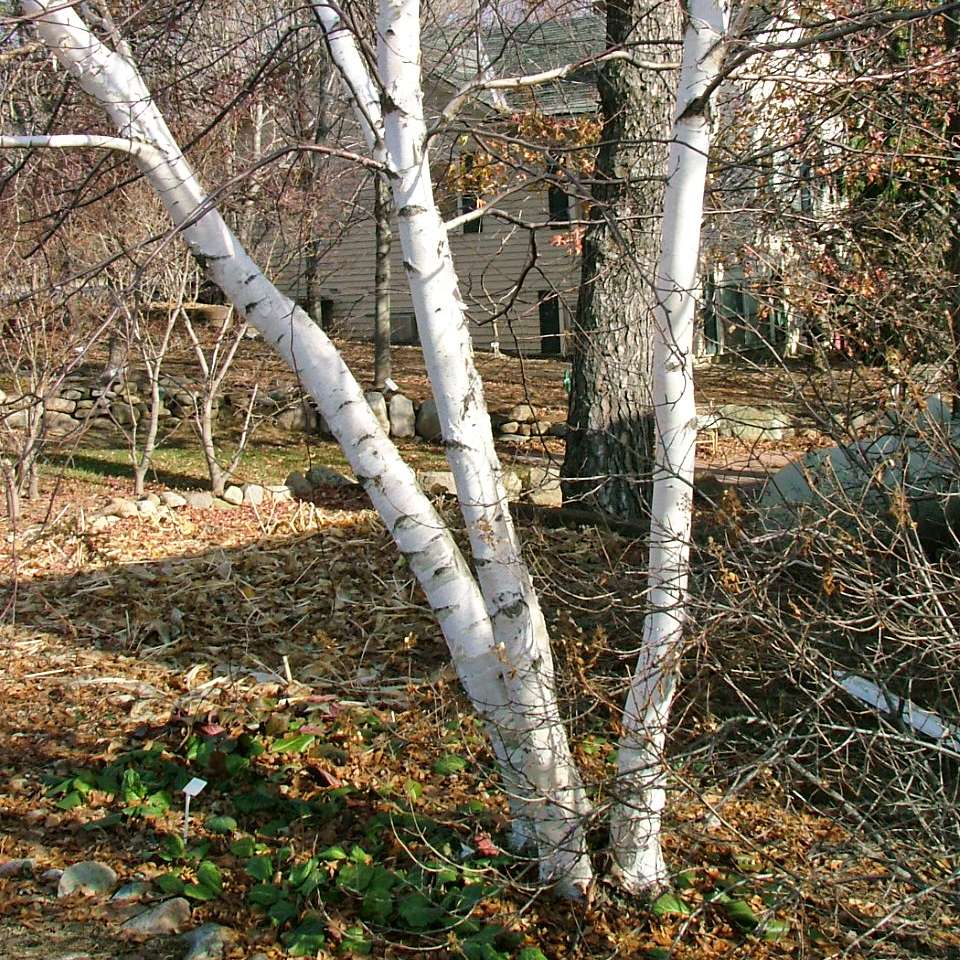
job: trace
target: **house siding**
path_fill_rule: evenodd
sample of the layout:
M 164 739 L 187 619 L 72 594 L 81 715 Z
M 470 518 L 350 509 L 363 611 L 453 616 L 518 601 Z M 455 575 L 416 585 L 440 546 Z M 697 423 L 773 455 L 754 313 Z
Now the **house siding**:
M 461 295 L 467 307 L 474 343 L 480 349 L 490 349 L 496 339 L 503 350 L 531 355 L 541 354 L 539 294 L 545 290 L 559 297 L 561 332 L 569 331 L 575 311 L 580 275 L 580 259 L 569 245 L 559 246 L 552 241 L 569 235 L 569 228 L 541 228 L 534 231 L 507 223 L 487 215 L 480 233 L 465 233 L 458 227 L 449 234 L 451 251 L 460 281 Z M 345 231 L 320 260 L 320 289 L 323 298 L 333 302 L 333 332 L 348 338 L 369 339 L 373 334 L 375 246 L 372 219 L 368 216 Z M 394 342 L 409 342 L 414 334 L 412 325 L 413 307 L 403 267 L 399 243 L 395 232 L 392 254 L 391 311 L 394 318 Z M 502 210 L 529 223 L 544 223 L 549 219 L 546 189 L 529 189 L 497 205 Z M 279 279 L 289 294 L 302 302 L 306 297 L 301 271 L 291 266 Z M 372 187 L 362 191 L 358 205 L 368 211 L 372 209 Z

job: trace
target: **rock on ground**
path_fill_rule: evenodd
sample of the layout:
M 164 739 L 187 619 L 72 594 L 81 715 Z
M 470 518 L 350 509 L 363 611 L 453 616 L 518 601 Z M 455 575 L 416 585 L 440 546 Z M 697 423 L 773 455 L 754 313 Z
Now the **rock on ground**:
M 227 927 L 214 923 L 205 923 L 199 927 L 184 934 L 181 939 L 188 945 L 188 950 L 183 960 L 220 960 L 224 953 L 226 946 L 235 939 L 235 932 Z
M 137 505 L 133 501 L 122 498 L 114 498 L 99 512 L 103 516 L 113 516 L 121 518 L 125 518 L 137 516 L 139 512 Z
M 208 509 L 213 506 L 214 499 L 212 493 L 205 491 L 191 491 L 184 494 L 187 505 L 193 508 L 200 509 Z
M 120 902 L 138 901 L 150 898 L 153 893 L 153 887 L 148 881 L 132 881 L 121 886 L 111 897 L 111 901 Z
M 244 502 L 244 492 L 240 487 L 233 485 L 229 485 L 224 491 L 222 498 L 226 503 L 236 506 L 238 506 Z
M 384 395 L 378 391 L 365 391 L 364 396 L 384 432 L 389 434 L 390 428 L 387 405 Z
M 85 896 L 95 896 L 104 895 L 112 891 L 117 881 L 117 875 L 113 869 L 106 864 L 95 861 L 84 861 L 72 865 L 65 869 L 59 880 L 57 897 L 65 897 L 75 893 L 79 893 Z
M 322 466 L 315 466 L 308 469 L 305 479 L 311 488 L 323 486 L 332 487 L 353 487 L 357 482 L 336 470 Z
M 412 401 L 401 394 L 396 394 L 389 400 L 389 419 L 391 436 L 398 438 L 410 438 L 414 436 L 416 431 L 416 418 L 415 409 Z
M 456 496 L 457 492 L 453 475 L 451 471 L 423 471 L 418 474 L 418 480 L 423 491 L 429 495 L 445 495 Z
M 439 418 L 435 402 L 432 398 L 425 401 L 418 410 L 415 423 L 416 434 L 429 441 L 440 441 L 442 434 Z
M 182 932 L 190 922 L 190 904 L 185 898 L 174 898 L 153 906 L 122 924 L 121 932 L 127 935 L 145 938 Z
M 168 507 L 175 509 L 183 507 L 187 505 L 187 501 L 185 497 L 175 491 L 164 491 L 159 495 L 162 503 Z
M 32 875 L 35 865 L 35 860 L 28 858 L 10 860 L 0 864 L 0 878 L 28 876 Z

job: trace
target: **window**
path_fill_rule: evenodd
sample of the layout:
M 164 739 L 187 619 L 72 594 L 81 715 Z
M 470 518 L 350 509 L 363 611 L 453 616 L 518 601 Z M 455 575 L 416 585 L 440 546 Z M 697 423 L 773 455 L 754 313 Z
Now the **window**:
M 554 291 L 544 290 L 538 292 L 539 308 L 540 354 L 547 356 L 559 356 L 562 352 L 561 332 L 560 323 L 560 303 L 558 294 Z
M 567 193 L 560 185 L 552 183 L 548 185 L 548 201 L 549 219 L 552 225 L 563 225 L 568 224 L 571 218 L 570 209 L 570 199 Z M 549 176 L 558 177 L 561 173 L 561 169 L 555 161 L 550 161 L 548 169 Z
M 335 302 L 331 299 L 323 298 L 320 302 L 320 325 L 323 330 L 328 331 L 332 330 L 334 323 Z
M 570 198 L 562 188 L 551 185 L 548 190 L 548 194 L 549 216 L 551 223 L 559 225 L 569 223 L 570 219 Z

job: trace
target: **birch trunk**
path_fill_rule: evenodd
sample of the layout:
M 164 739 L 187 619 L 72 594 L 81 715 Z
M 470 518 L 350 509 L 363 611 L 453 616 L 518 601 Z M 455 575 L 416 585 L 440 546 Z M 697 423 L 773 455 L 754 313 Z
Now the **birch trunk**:
M 556 701 L 552 655 L 546 626 L 511 518 L 480 378 L 474 363 L 469 326 L 444 227 L 434 199 L 429 163 L 420 74 L 420 12 L 417 0 L 382 0 L 378 25 L 378 67 L 384 87 L 384 135 L 403 259 L 418 323 L 424 358 L 436 402 L 445 446 L 496 643 L 505 667 L 504 676 L 512 715 L 510 729 L 502 732 L 514 768 L 531 797 L 542 880 L 554 883 L 567 895 L 584 894 L 593 877 L 585 846 L 584 819 L 590 808 L 570 751 Z
M 121 136 L 98 139 L 98 145 L 127 151 L 156 192 L 206 275 L 291 366 L 314 398 L 350 463 L 417 578 L 437 616 L 461 680 L 475 708 L 495 729 L 510 720 L 502 671 L 483 599 L 455 542 L 369 408 L 362 391 L 328 337 L 290 299 L 280 294 L 239 244 L 203 190 L 152 101 L 144 82 L 132 64 L 100 42 L 72 9 L 49 0 L 23 0 L 24 14 L 33 18 L 39 37 L 61 64 L 105 110 Z M 74 138 L 6 138 L 3 146 L 89 146 L 93 137 Z
M 656 436 L 648 579 L 648 607 L 640 653 L 623 714 L 624 733 L 619 746 L 619 799 L 612 812 L 611 835 L 616 874 L 621 885 L 632 891 L 654 893 L 669 880 L 660 839 L 666 780 L 663 752 L 681 652 L 687 593 L 696 430 L 696 413 L 693 388 L 693 347 L 696 277 L 710 136 L 707 93 L 721 68 L 728 13 L 726 0 L 693 0 L 688 4 L 674 133 L 670 150 L 662 229 L 660 262 L 655 281 L 658 297 L 655 315 L 653 353 L 653 393 Z
M 374 380 L 374 389 L 383 390 L 391 376 L 391 297 L 390 293 L 391 273 L 391 244 L 392 237 L 390 223 L 392 207 L 390 200 L 390 188 L 384 175 L 378 173 L 374 176 L 375 264 Z

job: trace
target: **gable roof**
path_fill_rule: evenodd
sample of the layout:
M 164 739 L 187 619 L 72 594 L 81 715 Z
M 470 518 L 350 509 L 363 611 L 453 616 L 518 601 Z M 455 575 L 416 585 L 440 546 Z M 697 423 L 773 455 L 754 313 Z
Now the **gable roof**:
M 507 77 L 538 73 L 597 55 L 605 49 L 605 24 L 601 17 L 588 15 L 571 19 L 483 27 L 478 35 L 472 25 L 439 24 L 424 33 L 423 42 L 425 67 L 437 79 L 456 90 L 481 76 Z M 509 111 L 529 107 L 532 100 L 544 114 L 556 116 L 595 113 L 599 103 L 594 68 L 588 68 L 573 77 L 520 91 L 510 91 L 500 97 Z M 486 91 L 478 97 L 490 107 L 499 107 L 491 91 Z

